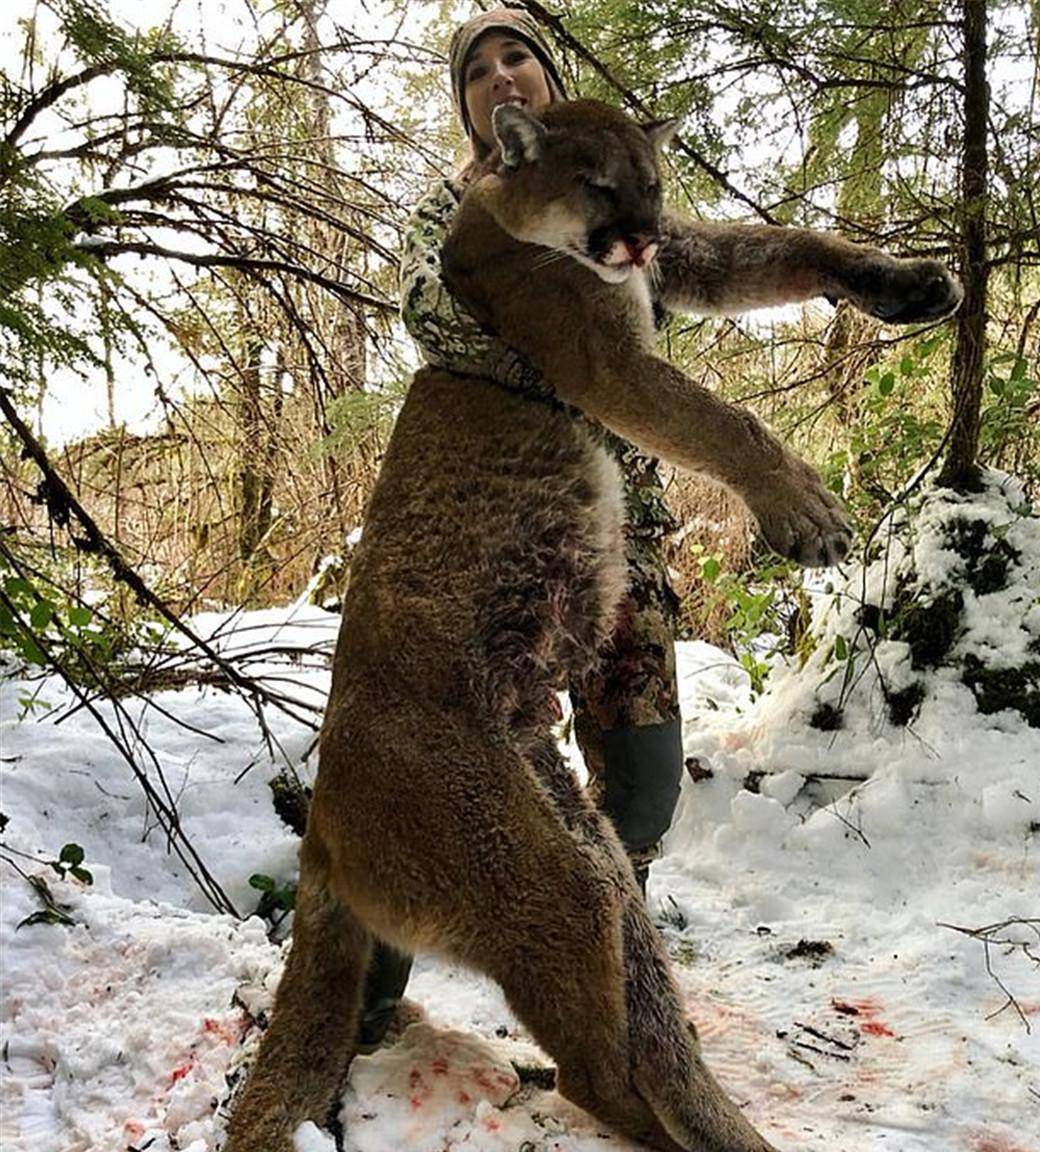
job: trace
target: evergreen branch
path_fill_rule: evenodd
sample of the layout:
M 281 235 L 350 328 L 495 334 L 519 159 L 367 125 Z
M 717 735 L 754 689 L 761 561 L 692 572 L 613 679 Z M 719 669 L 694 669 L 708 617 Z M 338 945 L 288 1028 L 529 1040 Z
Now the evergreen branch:
M 551 29 L 556 39 L 589 64 L 622 98 L 625 104 L 639 115 L 647 119 L 653 119 L 653 114 L 642 99 L 632 90 L 615 77 L 607 67 L 596 55 L 566 29 L 561 18 L 548 12 L 537 0 L 523 0 L 523 7 L 542 24 Z M 779 221 L 752 197 L 735 186 L 725 173 L 679 136 L 675 136 L 674 145 L 693 161 L 730 195 L 747 206 L 766 223 L 777 225 Z
M 74 89 L 88 83 L 94 79 L 118 70 L 119 66 L 115 61 L 105 64 L 91 65 L 80 72 L 51 83 L 43 89 L 29 102 L 16 122 L 5 138 L 5 143 L 9 149 L 14 146 L 38 115 Z

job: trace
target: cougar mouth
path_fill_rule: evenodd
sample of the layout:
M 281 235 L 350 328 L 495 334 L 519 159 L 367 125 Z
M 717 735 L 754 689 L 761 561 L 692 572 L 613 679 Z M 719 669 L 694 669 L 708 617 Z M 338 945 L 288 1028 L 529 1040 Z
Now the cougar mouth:
M 587 248 L 582 253 L 572 249 L 572 253 L 595 270 L 603 279 L 612 282 L 622 282 L 634 273 L 647 270 L 657 254 L 658 244 L 656 240 L 645 246 L 637 255 L 633 255 L 630 249 L 620 258 L 610 259 L 613 248 L 602 254 L 593 252 Z M 644 251 L 648 254 L 644 260 L 638 259 Z
M 630 260 L 623 263 L 608 263 L 604 258 L 592 254 L 587 248 L 583 249 L 575 245 L 568 245 L 566 251 L 581 263 L 592 269 L 601 279 L 609 283 L 620 283 L 626 281 L 636 269 L 635 263 Z

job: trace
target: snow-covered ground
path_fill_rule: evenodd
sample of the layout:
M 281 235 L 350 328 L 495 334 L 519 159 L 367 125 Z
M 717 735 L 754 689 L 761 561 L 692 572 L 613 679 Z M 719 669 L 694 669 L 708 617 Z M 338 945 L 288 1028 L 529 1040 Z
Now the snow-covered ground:
M 755 1122 L 784 1152 L 1039 1152 L 1040 1142 L 1040 732 L 1012 710 L 980 715 L 970 688 L 948 669 L 928 672 L 917 716 L 903 728 L 879 719 L 874 672 L 841 697 L 842 726 L 824 731 L 808 723 L 815 708 L 839 691 L 825 659 L 839 633 L 853 641 L 845 608 L 833 602 L 816 620 L 820 644 L 804 669 L 776 670 L 766 695 L 752 702 L 740 667 L 725 653 L 697 642 L 679 646 L 689 774 L 664 857 L 652 869 L 649 894 L 711 1066 Z M 35 1152 L 129 1149 L 202 1152 L 219 1147 L 227 1074 L 247 1051 L 280 970 L 281 948 L 269 942 L 263 921 L 216 914 L 168 848 L 123 760 L 82 710 L 61 721 L 21 717 L 25 683 L 0 684 L 3 787 L 3 1073 L 0 1140 L 5 1150 Z M 491 982 L 420 956 L 409 991 L 427 1014 L 396 1045 L 355 1060 L 342 1102 L 345 1148 L 353 1151 L 600 1152 L 630 1148 L 552 1092 L 519 1081 L 514 1066 L 544 1064 Z M 248 708 L 237 697 L 193 688 L 157 697 L 166 714 L 134 704 L 149 743 L 157 751 L 187 834 L 239 912 L 257 906 L 250 874 L 293 879 L 296 840 L 274 812 L 268 781 L 277 771 Z M 1034 528 L 997 525 L 1016 545 L 1011 588 L 967 597 L 960 646 L 983 645 L 1021 658 L 1023 621 L 1034 627 L 1040 555 Z M 298 607 L 243 616 L 226 644 L 332 644 L 338 622 L 319 610 Z M 271 711 L 272 736 L 305 779 L 313 772 L 312 732 Z M 16 925 L 42 906 L 33 889 L 9 862 L 45 880 L 74 923 Z M 61 878 L 47 865 L 69 841 L 83 847 L 92 885 Z M 897 640 L 877 644 L 875 671 L 899 687 L 912 678 Z M 332 1152 L 332 1139 L 311 1126 L 298 1135 L 300 1149 Z M 325 674 L 282 667 L 313 695 L 326 687 Z M 60 711 L 70 702 L 62 686 L 48 680 L 37 696 Z M 919 563 L 943 566 L 923 518 Z M 989 946 L 966 932 L 1012 920 Z M 175 716 L 220 738 L 219 744 L 173 722 Z M 1005 610 L 1016 589 L 1026 597 L 1017 613 Z

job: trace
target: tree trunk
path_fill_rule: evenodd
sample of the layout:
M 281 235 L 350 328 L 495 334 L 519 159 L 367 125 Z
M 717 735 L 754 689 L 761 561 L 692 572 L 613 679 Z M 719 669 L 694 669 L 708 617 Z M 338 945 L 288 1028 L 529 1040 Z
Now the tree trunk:
M 261 390 L 262 386 L 261 360 L 262 347 L 259 341 L 249 340 L 246 351 L 246 358 L 237 387 L 239 392 L 238 417 L 240 428 L 240 460 L 238 480 L 239 511 L 238 544 L 240 560 L 246 565 L 250 564 L 270 525 L 270 502 L 263 499 L 271 481 L 265 476 L 267 457 Z
M 106 276 L 103 274 L 98 276 L 99 301 L 98 307 L 103 347 L 103 360 L 106 388 L 106 398 L 108 425 L 113 431 L 116 427 L 115 378 L 113 359 L 113 351 L 111 307 L 111 293 Z
M 327 6 L 327 0 L 300 0 L 299 7 L 304 23 L 302 76 L 310 85 L 310 121 L 311 147 L 317 163 L 313 171 L 313 180 L 329 194 L 329 211 L 348 214 L 349 210 L 340 202 L 345 198 L 343 182 L 338 176 L 335 151 L 331 135 L 332 116 L 329 97 L 322 87 L 328 84 L 318 26 Z M 343 394 L 363 387 L 367 365 L 364 321 L 361 311 L 325 295 L 318 304 L 326 316 L 329 339 L 327 345 L 336 354 L 326 366 L 328 393 L 322 400 L 326 402 Z M 327 224 L 315 221 L 310 226 L 312 243 L 316 250 L 327 254 L 332 265 L 327 271 L 330 276 L 348 281 L 351 261 L 364 259 L 362 254 L 351 250 L 350 242 Z M 326 435 L 330 429 L 324 423 L 320 431 Z M 357 221 L 361 228 L 365 222 Z
M 323 382 L 315 381 L 314 399 L 317 435 L 325 437 L 333 430 L 327 416 L 328 404 L 344 394 L 363 389 L 367 370 L 366 335 L 363 313 L 328 295 L 308 291 L 309 311 L 330 354 L 325 361 Z M 336 156 L 331 136 L 332 118 L 329 95 L 321 88 L 328 83 L 318 28 L 329 0 L 299 0 L 298 6 L 304 23 L 301 75 L 310 84 L 309 125 L 312 153 L 316 160 L 312 178 L 328 195 L 328 210 L 349 216 L 343 180 L 337 174 Z M 312 248 L 327 255 L 331 266 L 323 270 L 332 278 L 348 281 L 351 263 L 364 261 L 364 254 L 352 249 L 350 241 L 324 222 L 311 221 L 308 226 Z M 334 520 L 340 532 L 346 527 L 341 464 L 333 454 L 323 455 L 326 486 L 332 497 Z
M 986 0 L 963 0 L 964 86 L 965 131 L 962 158 L 962 187 L 963 211 L 961 276 L 966 294 L 958 314 L 956 343 L 951 371 L 953 413 L 947 455 L 938 482 L 953 487 L 971 486 L 977 477 L 977 461 L 983 381 L 988 268 L 985 237 L 988 168 L 987 131 L 989 92 L 986 77 Z

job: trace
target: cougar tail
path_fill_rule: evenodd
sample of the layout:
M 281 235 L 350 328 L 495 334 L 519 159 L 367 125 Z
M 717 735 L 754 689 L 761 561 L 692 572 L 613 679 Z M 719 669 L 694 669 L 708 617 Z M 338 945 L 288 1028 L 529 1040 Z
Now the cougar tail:
M 292 1152 L 294 1130 L 307 1119 L 324 1126 L 355 1050 L 362 993 L 372 944 L 369 932 L 335 894 L 330 881 L 328 855 L 316 834 L 309 830 L 301 846 L 301 871 L 295 911 L 291 952 L 276 996 L 271 1025 L 262 1040 L 259 1053 L 231 1120 L 224 1152 Z
M 682 1015 L 679 996 L 659 937 L 646 912 L 643 901 L 630 896 L 625 905 L 623 921 L 627 968 L 626 992 L 633 1085 L 660 1125 L 677 1146 L 689 1152 L 777 1152 L 753 1126 L 724 1091 L 703 1062 L 695 1029 Z
M 698 1055 L 694 1054 L 688 1060 L 685 1077 L 676 1077 L 674 1065 L 671 1076 L 662 1077 L 637 1066 L 632 1081 L 661 1126 L 680 1148 L 693 1152 L 778 1152 L 751 1124 L 715 1080 Z

